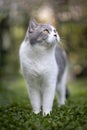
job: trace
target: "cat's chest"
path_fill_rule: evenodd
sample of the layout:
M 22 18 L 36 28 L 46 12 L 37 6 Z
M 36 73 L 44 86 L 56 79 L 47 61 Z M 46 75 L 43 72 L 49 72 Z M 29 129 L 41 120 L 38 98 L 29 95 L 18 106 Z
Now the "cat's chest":
M 32 77 L 36 77 L 48 75 L 52 74 L 56 71 L 54 70 L 58 70 L 57 69 L 55 58 L 50 55 L 51 56 L 48 55 L 40 57 L 37 56 L 37 55 L 34 57 L 30 55 L 31 56 L 27 56 L 27 62 L 25 62 L 23 66 L 24 66 L 25 69 L 27 74 L 28 74 L 28 76 Z
M 56 62 L 55 58 L 55 54 L 54 51 L 44 51 L 46 50 L 42 51 L 44 50 L 40 51 L 36 50 L 36 51 L 31 49 L 31 48 L 28 47 L 23 44 L 20 51 L 20 55 L 21 67 L 23 72 L 25 76 L 30 77 L 28 76 L 33 77 L 34 77 L 49 75 L 56 73 L 58 68 Z
M 29 74 L 36 76 L 40 76 L 46 74 L 50 72 L 53 67 L 54 69 L 53 65 L 54 66 L 53 62 L 55 61 L 48 60 L 51 58 L 48 59 L 48 57 L 44 57 L 44 58 L 41 59 L 40 57 L 40 59 L 36 58 L 31 59 L 31 57 L 28 61 L 28 65 L 29 69 L 27 70 L 29 70 Z

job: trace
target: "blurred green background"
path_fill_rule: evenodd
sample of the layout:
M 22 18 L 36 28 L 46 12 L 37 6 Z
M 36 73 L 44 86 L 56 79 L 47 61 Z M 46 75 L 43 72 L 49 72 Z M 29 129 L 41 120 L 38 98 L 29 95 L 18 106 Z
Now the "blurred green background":
M 81 79 L 81 81 L 85 79 L 85 88 L 87 88 L 86 80 L 87 76 L 87 0 L 0 0 L 0 89 L 2 90 L 3 87 L 7 88 L 7 86 L 14 86 L 18 86 L 19 82 L 21 86 L 24 86 L 24 83 L 22 77 L 20 73 L 19 54 L 19 49 L 20 45 L 24 38 L 27 30 L 30 18 L 33 17 L 39 22 L 49 22 L 54 26 L 56 27 L 59 34 L 61 38 L 61 45 L 66 51 L 68 58 L 69 73 L 68 74 L 68 81 L 72 83 L 74 81 L 78 81 L 76 80 Z M 2 96 L 3 91 L 1 91 L 1 94 L 0 99 Z M 4 91 L 4 95 L 6 95 L 6 91 Z M 17 81 L 17 85 L 16 84 Z

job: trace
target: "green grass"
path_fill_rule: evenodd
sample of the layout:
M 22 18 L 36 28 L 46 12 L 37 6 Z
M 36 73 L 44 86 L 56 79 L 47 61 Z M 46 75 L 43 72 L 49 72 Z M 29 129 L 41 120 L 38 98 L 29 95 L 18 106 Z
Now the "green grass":
M 28 97 L 27 91 L 26 89 L 24 80 L 21 77 L 10 82 L 8 81 L 3 80 L 0 89 L 0 130 L 87 130 L 87 80 L 85 79 L 78 80 L 73 82 L 69 83 L 69 88 L 71 95 L 67 102 L 65 103 L 67 104 L 59 108 L 57 106 L 56 100 L 54 101 L 53 110 L 50 116 L 48 115 L 45 117 L 42 116 L 42 112 L 37 115 L 35 115 L 32 111 L 32 110 Z

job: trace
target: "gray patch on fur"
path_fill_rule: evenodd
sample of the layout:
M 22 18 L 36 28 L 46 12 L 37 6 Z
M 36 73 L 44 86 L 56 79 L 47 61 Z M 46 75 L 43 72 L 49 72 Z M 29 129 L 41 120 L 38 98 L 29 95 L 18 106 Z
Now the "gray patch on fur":
M 63 49 L 58 46 L 57 45 L 55 52 L 56 61 L 59 68 L 59 73 L 57 78 L 57 82 L 61 81 L 61 79 L 66 67 L 67 61 L 66 55 Z
M 33 20 L 32 22 L 31 20 L 29 27 L 29 32 L 28 30 L 29 36 L 29 37 L 31 45 L 35 45 L 35 44 L 43 42 L 44 40 L 48 38 L 48 35 L 42 32 L 46 29 L 48 29 L 50 33 L 51 30 L 52 32 L 52 30 L 49 24 L 34 24 Z

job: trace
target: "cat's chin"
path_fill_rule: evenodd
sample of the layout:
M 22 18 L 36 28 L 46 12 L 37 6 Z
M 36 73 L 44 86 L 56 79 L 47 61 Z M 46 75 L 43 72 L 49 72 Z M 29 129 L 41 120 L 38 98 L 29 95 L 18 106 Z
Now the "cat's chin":
M 54 47 L 58 42 L 56 41 L 58 40 L 54 41 L 51 43 L 47 41 L 43 42 L 44 43 L 38 44 L 37 43 L 36 48 L 43 49 L 43 48 L 46 49 Z
M 51 43 L 46 43 L 45 48 L 47 49 L 54 48 L 56 44 L 55 42 Z

